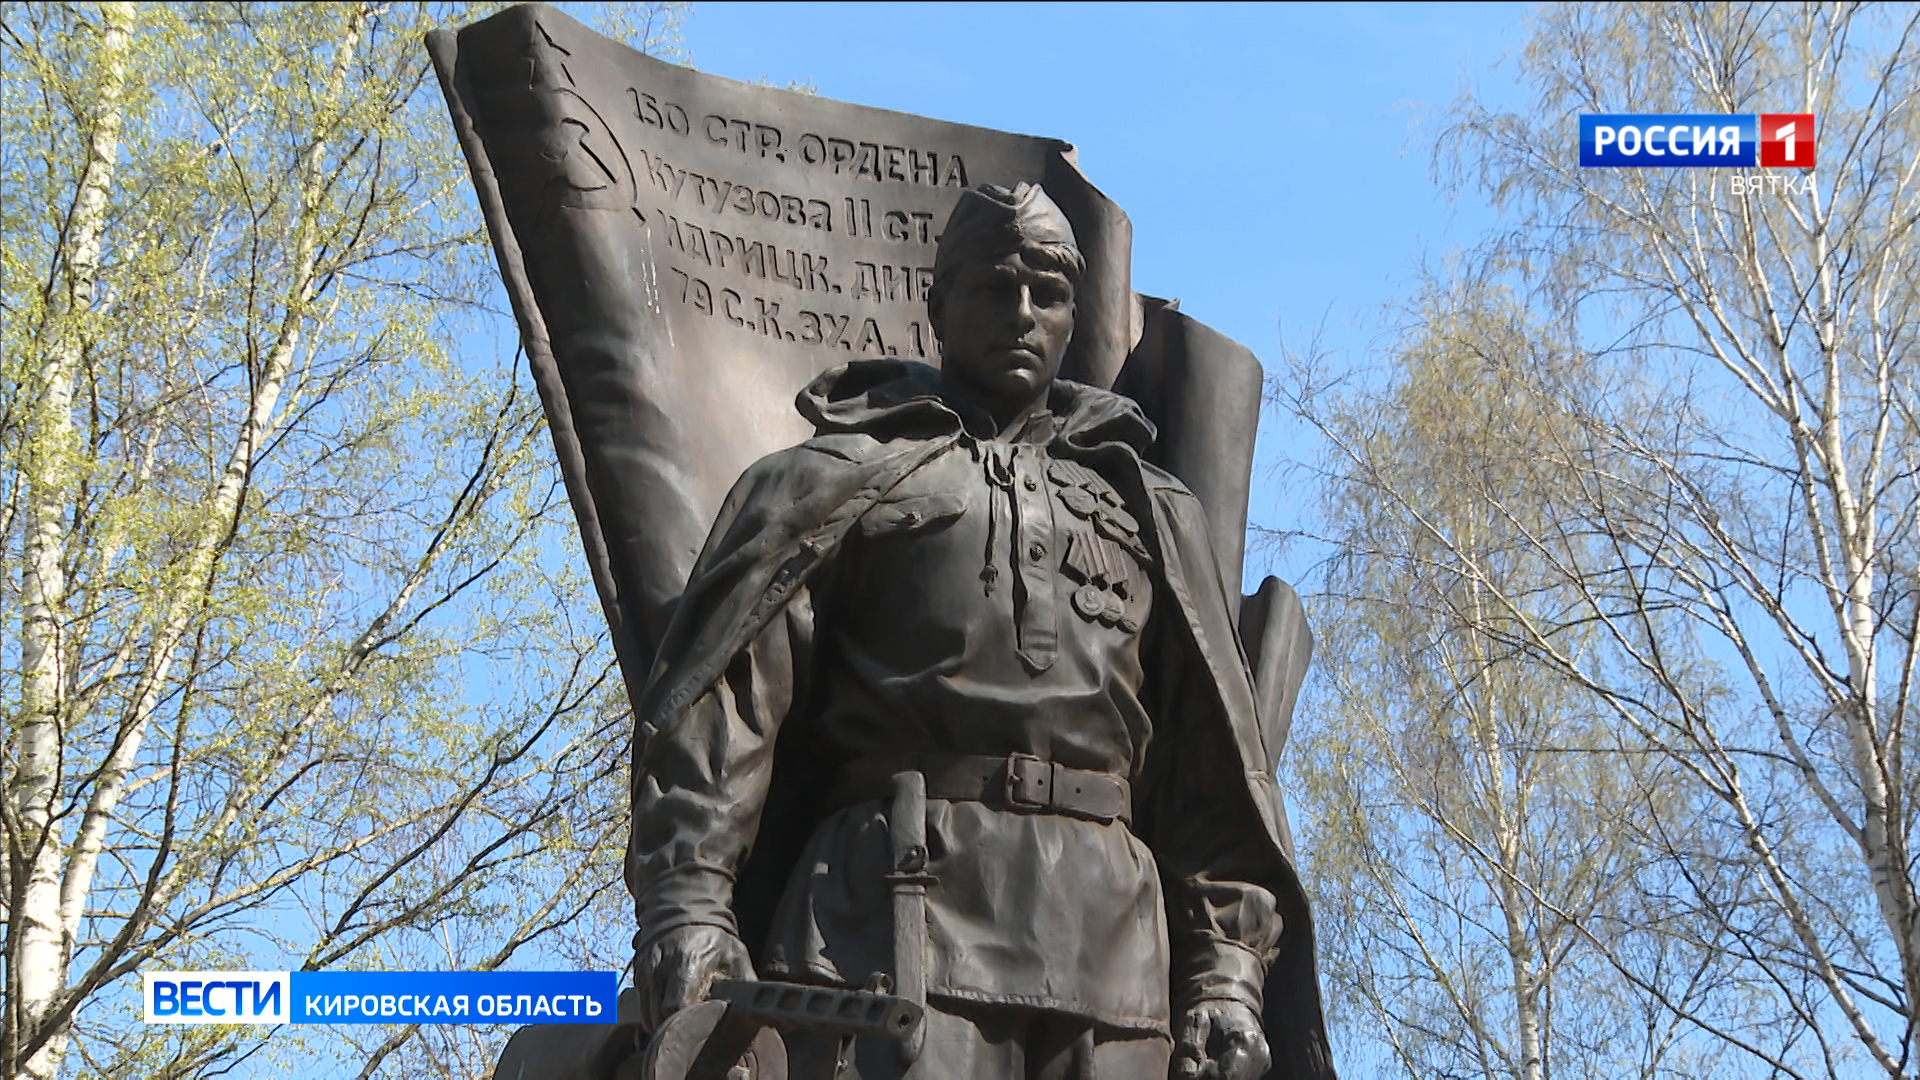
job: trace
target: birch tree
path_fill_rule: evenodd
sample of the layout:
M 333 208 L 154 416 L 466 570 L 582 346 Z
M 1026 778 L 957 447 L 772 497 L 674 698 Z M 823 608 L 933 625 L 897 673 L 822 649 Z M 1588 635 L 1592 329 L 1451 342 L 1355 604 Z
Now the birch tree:
M 1331 384 L 1307 356 L 1280 385 L 1289 405 L 1315 423 L 1340 466 L 1325 489 L 1324 538 L 1333 546 L 1315 601 L 1320 722 L 1301 733 L 1294 786 L 1311 805 L 1313 878 L 1329 882 L 1318 905 L 1327 964 L 1349 1029 L 1379 1034 L 1353 1056 L 1410 1076 L 1514 1077 L 1706 1075 L 1702 1060 L 1676 1036 L 1673 1017 L 1622 1025 L 1640 1003 L 1633 977 L 1678 1000 L 1695 1000 L 1713 986 L 1697 976 L 1678 986 L 1612 930 L 1663 883 L 1641 841 L 1641 822 L 1651 811 L 1683 823 L 1687 808 L 1643 755 L 1625 755 L 1581 687 L 1534 662 L 1513 641 L 1524 621 L 1564 622 L 1579 603 L 1528 540 L 1550 517 L 1554 467 L 1536 454 L 1561 419 L 1513 386 L 1505 356 L 1533 357 L 1540 331 L 1496 286 L 1434 286 L 1410 305 L 1377 385 Z M 1576 623 L 1560 639 L 1568 649 L 1591 648 Z M 1623 973 L 1605 962 L 1609 953 L 1636 966 Z
M 1661 1075 L 1912 1076 L 1920 985 L 1920 913 L 1913 857 L 1916 775 L 1903 758 L 1920 643 L 1920 431 L 1915 428 L 1916 224 L 1920 219 L 1920 18 L 1912 6 L 1622 4 L 1541 8 L 1520 61 L 1530 107 L 1506 113 L 1467 97 L 1435 144 L 1443 179 L 1479 190 L 1507 215 L 1510 228 L 1463 258 L 1454 272 L 1456 310 L 1485 306 L 1487 282 L 1511 287 L 1529 314 L 1523 343 L 1454 322 L 1458 350 L 1494 370 L 1513 411 L 1554 421 L 1487 428 L 1482 435 L 1534 468 L 1509 490 L 1412 487 L 1341 426 L 1375 392 L 1328 398 L 1301 381 L 1285 390 L 1301 416 L 1331 435 L 1330 480 L 1360 486 L 1435 552 L 1434 570 L 1488 607 L 1467 625 L 1536 677 L 1574 689 L 1561 724 L 1596 716 L 1617 769 L 1647 768 L 1675 803 L 1596 807 L 1590 828 L 1629 837 L 1646 858 L 1629 904 L 1576 919 L 1593 957 L 1622 979 L 1639 1008 L 1692 1055 Z M 1819 167 L 1768 178 L 1717 170 L 1581 170 L 1569 135 L 1579 112 L 1816 113 Z M 1480 554 L 1477 537 L 1440 508 L 1463 496 L 1490 511 L 1535 568 L 1519 575 Z
M 140 968 L 502 967 L 528 947 L 590 967 L 619 966 L 625 936 L 605 925 L 618 889 L 627 728 L 600 616 L 570 557 L 577 546 L 535 396 L 515 360 L 470 191 L 420 39 L 433 24 L 484 15 L 474 8 L 391 3 L 149 5 L 6 4 L 0 17 L 0 208 L 5 402 L 0 417 L 4 749 L 0 889 L 6 924 L 0 1076 L 200 1075 L 218 1065 L 319 1055 L 374 1074 L 472 1075 L 496 1037 L 407 1027 L 377 1029 L 374 1043 L 296 1044 L 260 1028 L 147 1029 L 135 1022 Z M 669 42 L 673 13 L 654 6 L 623 18 Z

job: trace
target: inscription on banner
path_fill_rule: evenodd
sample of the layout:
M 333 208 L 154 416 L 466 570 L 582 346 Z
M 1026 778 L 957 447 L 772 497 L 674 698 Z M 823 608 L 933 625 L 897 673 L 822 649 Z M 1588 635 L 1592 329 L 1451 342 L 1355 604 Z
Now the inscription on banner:
M 803 130 L 765 118 L 706 108 L 642 86 L 627 86 L 623 95 L 630 144 L 623 147 L 638 184 L 636 209 L 646 220 L 666 317 L 675 329 L 707 324 L 741 336 L 813 350 L 826 362 L 874 356 L 935 361 L 938 349 L 924 314 L 939 228 L 948 206 L 971 181 L 965 154 L 937 145 L 900 145 L 843 132 Z
M 790 141 L 778 126 L 747 119 L 707 113 L 698 124 L 707 143 L 782 163 L 788 162 L 790 144 L 797 159 L 808 166 L 830 169 L 834 176 L 847 175 L 883 183 L 888 181 L 965 189 L 969 181 L 961 155 L 916 147 L 896 146 L 808 132 Z M 658 99 L 651 93 L 629 87 L 634 117 L 647 127 L 682 137 L 691 137 L 694 125 L 685 106 Z

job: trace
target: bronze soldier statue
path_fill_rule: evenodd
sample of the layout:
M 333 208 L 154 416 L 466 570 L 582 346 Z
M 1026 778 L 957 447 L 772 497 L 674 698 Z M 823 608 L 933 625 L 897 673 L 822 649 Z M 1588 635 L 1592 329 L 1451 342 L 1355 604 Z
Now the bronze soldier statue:
M 940 235 L 927 311 L 940 343 L 941 370 L 896 360 L 855 361 L 816 378 L 795 402 L 817 434 L 750 467 L 728 496 L 669 625 L 640 702 L 627 878 L 637 904 L 636 977 L 643 1022 L 651 1027 L 705 996 L 716 978 L 762 978 L 852 988 L 892 985 L 879 977 L 911 970 L 929 1004 L 914 1077 L 1262 1077 L 1315 1078 L 1331 1078 L 1311 960 L 1311 931 L 1254 712 L 1254 694 L 1198 501 L 1178 479 L 1142 459 L 1155 431 L 1129 398 L 1056 378 L 1072 332 L 1082 259 L 1066 217 L 1037 185 L 968 190 Z M 790 1032 L 794 1076 L 900 1077 L 912 1057 L 890 1043 Z M 1262 997 L 1277 985 L 1290 1001 L 1262 1034 Z M 924 956 L 897 958 L 896 925 L 909 921 Z M 922 802 L 901 802 L 895 777 L 915 775 Z M 1268 972 L 1283 952 L 1299 970 Z

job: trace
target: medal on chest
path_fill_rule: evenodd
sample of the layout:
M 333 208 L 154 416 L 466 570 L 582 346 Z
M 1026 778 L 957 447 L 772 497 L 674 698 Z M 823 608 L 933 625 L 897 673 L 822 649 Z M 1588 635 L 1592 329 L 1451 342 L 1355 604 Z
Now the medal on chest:
M 1059 502 L 1069 513 L 1062 525 L 1066 543 L 1060 571 L 1079 586 L 1072 593 L 1070 606 L 1083 620 L 1138 633 L 1143 587 L 1141 569 L 1150 562 L 1136 519 L 1125 509 L 1115 489 L 1091 469 L 1072 461 L 1056 460 L 1048 463 L 1047 472 Z

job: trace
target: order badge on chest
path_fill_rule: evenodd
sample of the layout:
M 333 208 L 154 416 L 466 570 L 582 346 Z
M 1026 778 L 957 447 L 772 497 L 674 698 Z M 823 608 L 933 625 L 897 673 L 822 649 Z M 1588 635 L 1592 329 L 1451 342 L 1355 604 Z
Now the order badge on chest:
M 1070 513 L 1062 528 L 1066 539 L 1061 571 L 1080 586 L 1072 594 L 1071 607 L 1081 618 L 1131 634 L 1139 631 L 1140 570 L 1151 562 L 1140 536 L 1138 521 L 1125 509 L 1117 492 L 1093 470 L 1070 460 L 1053 460 L 1046 470 L 1060 502 Z

